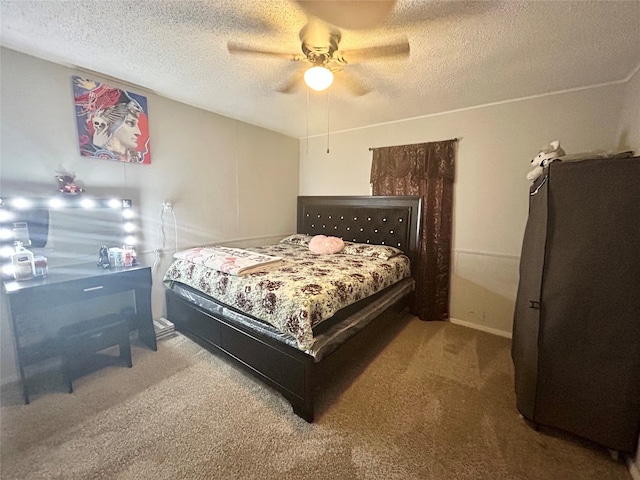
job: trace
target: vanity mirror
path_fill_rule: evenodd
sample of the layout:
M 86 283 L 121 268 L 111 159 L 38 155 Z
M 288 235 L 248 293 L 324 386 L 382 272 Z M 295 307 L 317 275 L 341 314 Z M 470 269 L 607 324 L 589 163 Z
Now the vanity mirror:
M 113 247 L 127 245 L 135 246 L 135 228 L 131 199 L 115 199 L 93 198 L 83 195 L 71 197 L 58 195 L 48 198 L 0 197 L 0 254 L 2 258 L 2 278 L 11 278 L 14 274 L 14 264 L 12 260 L 16 242 L 21 242 L 23 246 L 35 256 L 45 257 L 49 268 L 96 262 L 101 246 Z

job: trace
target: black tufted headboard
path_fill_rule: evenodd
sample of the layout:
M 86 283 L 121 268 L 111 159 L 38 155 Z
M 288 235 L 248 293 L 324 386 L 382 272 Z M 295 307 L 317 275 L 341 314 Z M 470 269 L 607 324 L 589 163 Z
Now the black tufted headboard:
M 414 264 L 419 246 L 419 228 L 422 209 L 421 197 L 417 196 L 298 196 L 298 209 L 297 232 L 312 235 L 323 235 L 340 237 L 346 241 L 394 246 L 404 251 Z

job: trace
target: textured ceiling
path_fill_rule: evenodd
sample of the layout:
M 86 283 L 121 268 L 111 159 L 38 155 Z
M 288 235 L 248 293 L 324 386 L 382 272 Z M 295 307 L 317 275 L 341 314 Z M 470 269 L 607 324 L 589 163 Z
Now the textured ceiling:
M 119 1 L 1 1 L 1 42 L 3 46 L 58 63 L 94 71 L 133 84 L 132 92 L 139 86 L 169 98 L 296 137 L 326 133 L 328 120 L 332 132 L 563 90 L 626 80 L 640 67 L 640 1 L 534 1 L 476 2 L 399 0 L 383 24 L 375 28 L 352 30 L 342 28 L 341 51 L 384 44 L 406 35 L 412 47 L 409 58 L 377 59 L 346 66 L 329 89 L 331 94 L 310 92 L 303 87 L 288 95 L 276 91 L 304 65 L 283 58 L 231 55 L 225 47 L 230 40 L 285 52 L 300 53 L 299 31 L 308 22 L 304 11 L 293 0 Z M 343 74 L 354 76 L 373 91 L 363 96 L 354 96 L 341 81 Z

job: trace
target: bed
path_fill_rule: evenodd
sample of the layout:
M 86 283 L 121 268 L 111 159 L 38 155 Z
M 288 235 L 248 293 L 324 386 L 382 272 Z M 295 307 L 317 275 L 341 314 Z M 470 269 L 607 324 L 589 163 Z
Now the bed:
M 309 422 L 314 420 L 314 382 L 328 357 L 348 343 L 362 330 L 376 328 L 375 319 L 388 310 L 402 309 L 415 286 L 410 267 L 417 254 L 422 206 L 420 196 L 300 196 L 298 200 L 297 234 L 288 236 L 275 245 L 247 249 L 259 254 L 276 255 L 281 261 L 240 277 L 217 272 L 186 260 L 184 256 L 175 259 L 165 275 L 167 317 L 178 330 L 212 352 L 222 354 L 279 392 L 291 403 L 294 413 Z M 319 305 L 304 303 L 306 311 L 297 315 L 289 314 L 286 321 L 278 323 L 267 316 L 274 304 L 286 305 L 290 303 L 265 294 L 255 301 L 245 292 L 267 292 L 272 285 L 280 285 L 283 274 L 306 279 L 327 276 L 335 287 L 335 298 L 320 297 Z M 345 250 L 333 255 L 314 255 L 323 263 L 311 265 L 310 253 L 306 241 L 316 235 L 341 237 L 346 243 Z M 342 279 L 335 280 L 336 275 L 356 278 L 362 282 L 366 276 L 374 279 L 373 286 L 342 286 Z M 363 275 L 365 267 L 391 272 L 392 279 L 381 280 L 381 276 L 374 272 Z M 305 293 L 314 298 L 313 286 L 307 285 Z M 298 317 L 309 318 L 305 326 Z M 380 254 L 395 250 L 398 254 Z

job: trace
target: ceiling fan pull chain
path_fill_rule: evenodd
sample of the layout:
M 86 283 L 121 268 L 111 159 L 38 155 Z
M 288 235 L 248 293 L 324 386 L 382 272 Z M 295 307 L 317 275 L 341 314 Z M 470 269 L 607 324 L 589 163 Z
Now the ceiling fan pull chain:
M 327 89 L 327 148 L 326 153 L 329 154 L 330 152 L 329 144 L 330 130 L 330 89 Z
M 309 87 L 307 87 L 306 90 L 306 152 L 308 155 L 309 137 Z

